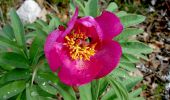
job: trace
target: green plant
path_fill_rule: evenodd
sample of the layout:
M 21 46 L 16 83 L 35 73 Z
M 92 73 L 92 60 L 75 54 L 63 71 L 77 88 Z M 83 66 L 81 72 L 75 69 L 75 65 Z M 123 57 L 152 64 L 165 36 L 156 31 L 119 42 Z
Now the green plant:
M 124 26 L 124 31 L 115 40 L 119 41 L 123 49 L 123 55 L 120 63 L 118 67 L 111 73 L 107 76 L 103 78 L 92 82 L 83 86 L 78 87 L 79 92 L 77 94 L 72 88 L 61 83 L 57 76 L 57 73 L 52 73 L 48 65 L 44 56 L 43 48 L 46 36 L 53 30 L 58 27 L 58 25 L 62 24 L 59 19 L 54 16 L 50 15 L 50 19 L 49 23 L 39 20 L 32 24 L 23 26 L 21 22 L 14 9 L 10 11 L 11 24 L 6 24 L 0 32 L 0 91 L 4 91 L 0 93 L 0 100 L 4 100 L 8 99 L 13 100 L 54 100 L 58 99 L 62 96 L 66 100 L 76 100 L 78 97 L 82 100 L 95 100 L 99 99 L 104 100 L 111 100 L 115 99 L 122 100 L 144 100 L 139 95 L 142 91 L 141 87 L 133 91 L 133 87 L 142 80 L 142 77 L 135 76 L 131 76 L 128 74 L 136 70 L 134 63 L 139 62 L 139 58 L 147 59 L 144 55 L 153 51 L 146 45 L 136 40 L 133 40 L 129 37 L 143 32 L 143 30 L 133 27 L 133 26 L 138 24 L 144 21 L 146 17 L 139 15 L 133 14 L 129 14 L 124 11 L 117 11 L 118 7 L 114 2 L 111 2 L 106 10 L 116 13 L 117 16 L 119 16 Z M 75 0 L 75 3 L 79 6 L 80 10 L 80 16 L 84 16 L 89 15 L 96 17 L 100 13 L 98 4 L 98 0 L 90 0 L 86 1 L 80 0 Z M 70 2 L 71 10 L 74 11 L 75 7 L 73 2 Z M 32 40 L 31 44 L 26 45 L 29 40 Z

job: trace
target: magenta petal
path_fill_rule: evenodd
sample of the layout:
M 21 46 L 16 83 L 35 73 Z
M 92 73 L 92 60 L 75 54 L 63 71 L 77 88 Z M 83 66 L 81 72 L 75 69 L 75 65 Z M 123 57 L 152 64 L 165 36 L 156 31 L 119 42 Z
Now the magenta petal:
M 73 16 L 69 22 L 68 21 L 68 26 L 66 29 L 62 26 L 59 27 L 59 30 L 56 30 L 49 34 L 46 40 L 44 48 L 45 54 L 46 57 L 52 71 L 54 71 L 58 70 L 58 76 L 62 82 L 68 85 L 73 86 L 77 86 L 85 84 L 91 82 L 93 79 L 97 79 L 102 77 L 106 75 L 112 71 L 118 64 L 119 63 L 122 52 L 121 48 L 118 42 L 112 41 L 112 38 L 117 35 L 123 30 L 123 26 L 117 16 L 110 12 L 106 11 L 103 12 L 102 15 L 94 19 L 94 18 L 89 16 L 78 19 L 77 20 L 78 14 L 78 8 L 76 8 L 76 10 Z M 70 50 L 68 47 L 65 37 L 65 36 L 70 33 L 74 31 L 73 35 L 74 34 L 79 33 L 81 32 L 86 34 L 85 35 L 89 38 L 90 42 L 82 40 L 82 45 L 80 40 L 80 45 L 87 46 L 92 44 L 96 44 L 96 45 L 95 49 L 96 51 L 95 55 L 90 57 L 90 60 L 73 60 L 70 55 Z M 77 43 L 77 37 L 72 39 Z M 74 44 L 70 46 L 74 47 Z M 74 51 L 72 52 L 78 52 L 76 51 L 78 50 Z M 70 37 L 71 39 L 71 34 Z
M 93 80 L 101 69 L 102 67 L 100 63 L 99 61 L 98 63 L 98 60 L 92 57 L 91 57 L 90 61 L 74 60 L 74 61 L 70 59 L 70 58 L 65 55 L 62 56 L 60 55 L 64 60 L 63 59 L 63 64 L 60 70 L 58 75 L 61 81 L 66 84 L 72 86 L 78 86 L 88 83 Z
M 70 25 L 74 25 L 75 21 L 77 20 L 78 14 L 78 7 L 76 7 L 76 9 L 74 13 L 74 14 L 70 20 L 67 25 L 70 26 Z
M 58 38 L 59 40 L 59 36 L 64 32 L 59 30 L 55 30 L 49 34 L 46 40 L 44 47 L 45 54 L 48 59 L 49 53 L 53 47 L 55 42 L 57 41 Z
M 69 32 L 70 34 L 70 32 L 72 29 L 73 28 L 78 16 L 78 9 L 77 6 L 74 14 L 70 20 L 67 25 L 68 26 L 64 33 L 63 33 L 62 37 L 65 37 Z
M 102 49 L 98 52 L 97 53 L 95 56 L 97 58 L 98 58 L 99 61 L 103 63 L 102 64 L 103 67 L 100 71 L 96 78 L 97 79 L 102 77 L 106 75 L 112 71 L 118 64 L 120 60 L 121 54 L 122 56 L 122 51 L 121 47 L 119 43 L 114 41 L 112 41 L 108 42 L 107 44 L 105 44 L 101 47 Z
M 81 27 L 81 31 L 85 32 L 87 36 L 99 39 L 101 40 L 103 36 L 102 37 L 103 33 L 99 25 L 94 18 L 90 16 L 87 16 L 79 19 L 77 19 L 76 24 L 78 24 L 77 26 L 79 26 L 83 25 L 81 26 L 85 26 L 82 28 Z M 79 24 L 80 24 L 82 24 L 80 25 Z
M 103 11 L 101 15 L 95 18 L 98 23 L 103 31 L 104 33 L 104 37 L 102 37 L 106 40 L 111 39 L 121 33 L 123 29 L 123 25 L 121 23 L 119 18 L 114 14 L 108 11 Z
M 48 62 L 51 70 L 54 72 L 60 67 L 61 67 L 62 64 L 60 59 L 60 55 L 59 55 L 61 51 L 61 47 L 62 48 L 60 45 L 56 45 L 59 47 L 57 49 L 56 47 L 52 48 L 52 49 L 49 53 L 49 57 L 47 59 Z
M 56 48 L 53 46 L 57 43 L 56 42 L 59 38 L 59 37 L 63 32 L 58 30 L 54 30 L 56 31 L 51 32 L 48 36 L 45 43 L 44 48 L 45 55 L 49 64 L 51 69 L 53 70 L 51 71 L 56 71 L 59 66 L 60 65 L 61 65 L 59 58 L 56 52 Z

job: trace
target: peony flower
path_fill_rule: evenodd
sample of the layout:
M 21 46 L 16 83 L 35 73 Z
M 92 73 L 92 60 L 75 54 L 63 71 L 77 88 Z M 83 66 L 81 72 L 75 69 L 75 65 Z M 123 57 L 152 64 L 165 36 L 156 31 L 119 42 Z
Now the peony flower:
M 123 25 L 121 23 L 119 19 L 116 15 L 112 13 L 107 11 L 103 11 L 101 15 L 95 18 L 88 16 L 80 18 L 76 18 L 78 17 L 78 8 L 76 8 L 76 10 L 73 16 L 69 22 L 68 21 L 68 26 L 66 29 L 62 26 L 61 26 L 56 30 L 55 30 L 49 34 L 46 40 L 45 46 L 44 48 L 46 57 L 50 67 L 53 72 L 57 71 L 58 72 L 58 76 L 62 82 L 68 85 L 73 86 L 77 86 L 85 84 L 90 82 L 94 79 L 98 79 L 105 76 L 113 70 L 118 64 L 119 63 L 122 52 L 121 47 L 118 42 L 117 42 L 113 40 L 112 39 L 119 34 L 120 34 L 123 29 Z

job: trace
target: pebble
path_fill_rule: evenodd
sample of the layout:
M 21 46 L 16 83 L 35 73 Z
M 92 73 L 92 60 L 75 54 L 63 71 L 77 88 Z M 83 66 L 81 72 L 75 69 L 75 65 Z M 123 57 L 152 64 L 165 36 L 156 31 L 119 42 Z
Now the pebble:
M 40 6 L 37 4 L 38 3 L 33 0 L 26 0 L 17 11 L 17 13 L 22 21 L 25 23 L 33 23 L 39 16 L 41 12 L 41 10 Z

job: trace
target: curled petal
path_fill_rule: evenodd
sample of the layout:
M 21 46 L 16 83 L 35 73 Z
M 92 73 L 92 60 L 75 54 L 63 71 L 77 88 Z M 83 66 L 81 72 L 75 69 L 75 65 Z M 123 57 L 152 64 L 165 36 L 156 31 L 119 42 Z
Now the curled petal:
M 74 13 L 74 14 L 70 20 L 67 25 L 70 26 L 70 25 L 74 25 L 75 21 L 77 20 L 78 14 L 78 7 L 76 7 L 76 9 Z
M 46 40 L 44 47 L 45 54 L 48 59 L 49 53 L 53 47 L 54 43 L 58 40 L 60 36 L 60 35 L 64 32 L 59 30 L 55 30 L 49 34 Z
M 59 38 L 59 36 L 64 32 L 57 30 L 54 31 L 48 35 L 48 36 L 45 43 L 44 48 L 45 55 L 49 64 L 51 69 L 53 70 L 51 71 L 56 71 L 59 66 L 60 65 L 61 65 L 58 55 L 56 51 L 57 51 L 55 47 L 54 49 L 54 44 L 55 46 L 56 42 Z
M 77 6 L 74 14 L 70 20 L 67 25 L 68 26 L 64 33 L 63 33 L 62 37 L 64 37 L 69 33 L 71 32 L 72 28 L 73 28 L 78 16 L 78 9 Z
M 90 16 L 88 16 L 78 19 L 77 20 L 75 26 L 75 28 L 80 28 L 81 31 L 85 32 L 87 36 L 91 37 L 96 40 L 99 39 L 101 40 L 102 38 L 103 33 L 99 25 L 94 18 Z
M 118 64 L 120 60 L 120 58 L 122 54 L 122 52 L 120 44 L 114 41 L 112 41 L 108 42 L 109 43 L 103 45 L 101 48 L 101 50 L 99 50 L 95 56 L 97 59 L 98 57 L 99 62 L 102 62 L 102 64 L 101 64 L 103 67 L 100 71 L 96 77 L 96 79 L 100 78 L 106 75 L 112 71 Z
M 114 14 L 108 11 L 103 11 L 101 15 L 95 18 L 95 19 L 98 23 L 103 31 L 104 32 L 103 37 L 105 40 L 111 39 L 121 33 L 123 29 L 123 26 L 120 21 L 118 17 Z

